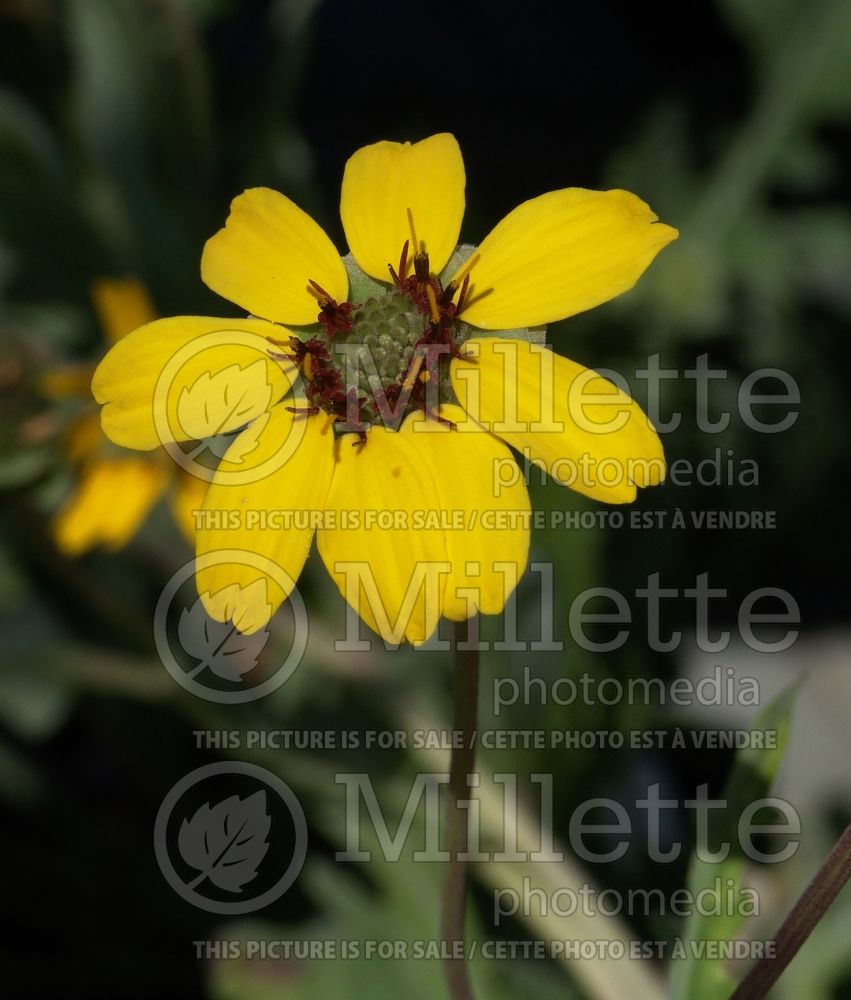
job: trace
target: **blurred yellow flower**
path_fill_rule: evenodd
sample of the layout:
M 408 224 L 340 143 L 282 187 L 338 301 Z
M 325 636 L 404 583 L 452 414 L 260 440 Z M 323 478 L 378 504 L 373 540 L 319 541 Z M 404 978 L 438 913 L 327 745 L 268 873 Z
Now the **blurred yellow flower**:
M 207 484 L 177 468 L 162 451 L 142 456 L 130 454 L 112 444 L 101 431 L 98 412 L 89 409 L 78 416 L 68 431 L 66 445 L 68 457 L 76 471 L 76 479 L 70 496 L 52 522 L 54 539 L 61 550 L 69 556 L 77 556 L 99 545 L 113 552 L 125 546 L 138 531 L 151 509 L 164 494 L 168 493 L 173 517 L 190 543 L 194 540 L 194 520 L 192 514 L 202 503 Z M 115 343 L 132 330 L 155 319 L 155 313 L 144 286 L 133 278 L 97 280 L 93 285 L 92 297 L 102 330 L 111 343 Z M 41 390 L 52 399 L 73 397 L 88 400 L 93 368 L 89 366 L 65 366 L 46 373 L 41 380 Z
M 477 249 L 457 245 L 465 204 L 465 170 L 458 143 L 447 133 L 413 143 L 380 142 L 357 151 L 345 165 L 340 212 L 351 255 L 342 259 L 323 230 L 283 194 L 264 188 L 250 189 L 234 199 L 226 226 L 205 245 L 200 271 L 207 286 L 251 313 L 245 320 L 182 316 L 149 323 L 114 346 L 96 371 L 92 386 L 107 435 L 124 446 L 146 450 L 195 437 L 194 425 L 226 433 L 243 428 L 220 463 L 204 503 L 196 541 L 199 558 L 227 550 L 234 558 L 199 562 L 197 585 L 210 615 L 249 633 L 261 628 L 295 585 L 316 535 L 319 554 L 346 600 L 386 641 L 422 643 L 433 633 L 441 615 L 462 621 L 476 612 L 499 613 L 528 562 L 530 501 L 521 475 L 502 475 L 514 446 L 563 483 L 595 499 L 621 504 L 635 499 L 636 487 L 658 484 L 665 475 L 664 454 L 654 427 L 630 397 L 611 382 L 535 343 L 535 327 L 573 315 L 629 290 L 661 249 L 677 237 L 639 198 L 625 191 L 558 190 L 524 202 L 499 223 Z M 262 554 L 283 570 L 290 583 L 239 560 L 239 552 Z

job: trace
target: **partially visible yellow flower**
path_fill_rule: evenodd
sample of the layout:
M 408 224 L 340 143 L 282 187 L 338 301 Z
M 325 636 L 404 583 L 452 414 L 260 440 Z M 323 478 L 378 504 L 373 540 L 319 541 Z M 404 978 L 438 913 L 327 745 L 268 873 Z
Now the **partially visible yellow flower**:
M 98 412 L 87 408 L 75 421 L 69 430 L 66 443 L 67 454 L 76 471 L 76 479 L 71 495 L 52 522 L 54 539 L 61 550 L 70 556 L 77 556 L 99 545 L 114 552 L 126 545 L 137 532 L 152 508 L 164 494 L 168 494 L 173 517 L 189 542 L 194 541 L 194 511 L 200 508 L 207 484 L 178 469 L 162 451 L 140 456 L 115 447 L 102 432 Z M 140 325 L 155 320 L 155 313 L 144 286 L 133 278 L 97 280 L 92 287 L 93 302 L 105 336 L 113 344 Z M 41 390 L 52 399 L 75 397 L 88 402 L 93 367 L 81 365 L 63 367 L 47 373 L 41 379 Z
M 571 316 L 629 290 L 661 249 L 677 237 L 639 198 L 625 191 L 559 190 L 522 203 L 496 226 L 477 249 L 457 245 L 465 204 L 465 169 L 455 137 L 441 133 L 417 143 L 380 142 L 357 151 L 345 165 L 340 212 L 351 254 L 342 259 L 323 230 L 287 197 L 267 188 L 250 189 L 234 199 L 226 226 L 206 243 L 200 268 L 207 286 L 251 313 L 245 321 L 183 316 L 149 323 L 116 345 L 99 366 L 92 384 L 107 435 L 124 446 L 146 450 L 188 439 L 197 420 L 224 433 L 245 428 L 229 447 L 207 495 L 196 542 L 199 558 L 226 550 L 233 558 L 203 561 L 196 583 L 210 615 L 250 633 L 262 627 L 295 585 L 316 535 L 319 554 L 344 597 L 370 626 L 388 641 L 425 642 L 443 615 L 461 621 L 478 611 L 498 614 L 527 565 L 530 534 L 528 493 L 520 475 L 501 474 L 513 462 L 509 445 L 545 467 L 559 481 L 595 499 L 619 504 L 633 500 L 638 486 L 657 485 L 665 475 L 664 452 L 655 430 L 635 402 L 613 383 L 535 343 L 535 327 Z M 282 568 L 289 584 L 239 559 L 239 552 L 262 554 Z

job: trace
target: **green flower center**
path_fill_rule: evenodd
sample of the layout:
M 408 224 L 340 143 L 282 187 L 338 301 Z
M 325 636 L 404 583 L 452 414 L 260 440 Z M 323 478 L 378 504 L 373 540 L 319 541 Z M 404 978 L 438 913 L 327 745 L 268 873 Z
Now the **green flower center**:
M 398 416 L 403 417 L 417 409 L 423 409 L 427 396 L 441 403 L 456 401 L 449 374 L 450 355 L 469 335 L 470 328 L 465 324 L 447 318 L 443 320 L 443 333 L 449 340 L 439 345 L 430 341 L 432 322 L 411 297 L 391 288 L 358 304 L 351 311 L 351 331 L 335 336 L 328 342 L 332 366 L 338 371 L 347 389 L 354 384 L 363 400 L 361 419 L 366 425 L 382 420 L 380 396 L 391 402 L 399 401 Z M 428 382 L 437 375 L 437 392 L 425 392 Z M 413 384 L 405 391 L 406 381 L 413 374 Z
M 338 303 L 313 281 L 309 284 L 319 304 L 319 326 L 308 339 L 291 338 L 292 356 L 302 377 L 309 408 L 315 412 L 321 410 L 333 415 L 340 431 L 365 432 L 371 425 L 382 423 L 396 428 L 409 413 L 419 410 L 436 418 L 441 404 L 457 401 L 450 380 L 450 362 L 473 331 L 455 316 L 463 299 L 455 282 L 444 287 L 439 277 L 430 274 L 425 250 L 415 255 L 413 272 L 409 274 L 406 265 L 407 243 L 398 270 L 390 268 L 394 286 L 386 289 L 360 273 L 363 280 L 352 284 L 353 302 Z
M 347 374 L 346 367 L 356 365 L 360 373 L 357 385 L 362 392 L 372 394 L 376 388 L 387 388 L 402 381 L 408 372 L 415 347 L 427 329 L 427 319 L 410 299 L 393 290 L 388 290 L 382 295 L 368 299 L 354 308 L 351 314 L 352 331 L 335 337 L 331 346 L 333 361 L 345 380 Z

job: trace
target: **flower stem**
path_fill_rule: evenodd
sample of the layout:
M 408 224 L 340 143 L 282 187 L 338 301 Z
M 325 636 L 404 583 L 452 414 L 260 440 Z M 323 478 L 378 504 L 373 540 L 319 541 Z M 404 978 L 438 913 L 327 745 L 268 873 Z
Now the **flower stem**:
M 475 761 L 479 676 L 479 650 L 463 648 L 468 623 L 457 623 L 455 634 L 455 658 L 452 683 L 453 711 L 452 729 L 458 742 L 451 750 L 447 849 L 450 855 L 445 868 L 441 920 L 441 937 L 447 950 L 445 970 L 450 1000 L 472 1000 L 473 996 L 469 982 L 466 958 L 464 954 L 466 897 L 466 862 L 460 857 L 468 848 L 467 810 L 461 804 L 469 799 L 468 774 L 472 774 Z
M 761 1000 L 773 986 L 830 907 L 838 894 L 851 876 L 851 824 L 849 824 L 823 864 L 794 906 L 776 934 L 773 957 L 760 959 L 750 970 L 731 996 L 729 1000 Z

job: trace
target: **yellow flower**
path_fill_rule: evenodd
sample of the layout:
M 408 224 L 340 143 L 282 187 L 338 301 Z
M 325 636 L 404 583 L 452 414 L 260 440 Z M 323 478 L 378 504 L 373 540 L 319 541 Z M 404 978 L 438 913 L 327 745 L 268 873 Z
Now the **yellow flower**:
M 97 413 L 89 410 L 78 416 L 68 432 L 67 453 L 78 474 L 72 493 L 52 522 L 53 536 L 59 548 L 69 556 L 77 556 L 99 545 L 113 551 L 124 547 L 136 533 L 156 502 L 168 492 L 174 520 L 191 543 L 194 539 L 193 511 L 201 507 L 207 484 L 176 468 L 162 451 L 140 456 L 115 448 L 104 435 L 100 427 Z M 132 330 L 154 319 L 155 314 L 144 286 L 133 278 L 101 279 L 94 283 L 92 293 L 94 304 L 103 332 L 111 343 L 115 343 Z M 44 374 L 41 383 L 42 392 L 53 399 L 76 397 L 87 399 L 93 368 L 86 366 L 66 366 Z
M 454 620 L 500 611 L 528 562 L 530 501 L 521 474 L 507 474 L 513 446 L 564 483 L 595 499 L 622 504 L 635 498 L 636 486 L 656 485 L 664 476 L 664 455 L 656 432 L 638 406 L 615 384 L 537 344 L 535 328 L 593 307 L 630 289 L 661 249 L 678 236 L 638 198 L 626 191 L 559 190 L 525 202 L 500 222 L 476 249 L 457 245 L 465 203 L 465 170 L 455 137 L 442 133 L 416 143 L 380 142 L 357 151 L 345 166 L 340 213 L 351 253 L 342 259 L 323 230 L 285 196 L 267 188 L 250 189 L 234 199 L 226 226 L 206 243 L 200 269 L 207 286 L 251 313 L 245 320 L 182 316 L 150 323 L 115 345 L 96 371 L 93 387 L 107 435 L 122 445 L 146 450 L 198 436 L 193 426 L 224 433 L 241 429 L 212 478 L 197 536 L 198 588 L 210 615 L 249 633 L 261 628 L 295 585 L 316 535 L 319 554 L 346 600 L 386 641 L 422 643 L 434 632 L 441 614 Z M 238 556 L 258 552 L 283 570 L 273 578 Z

